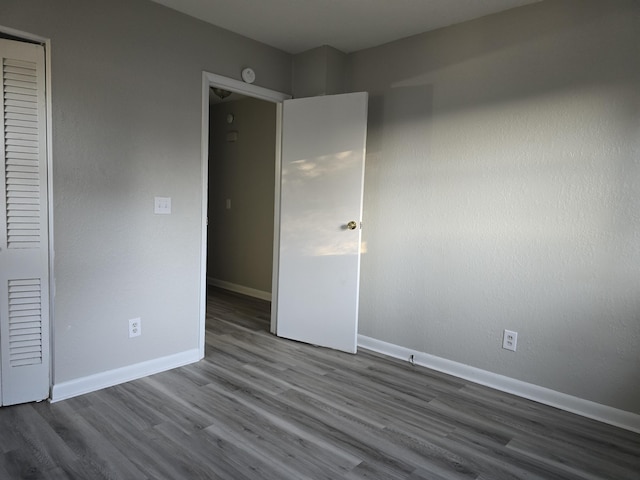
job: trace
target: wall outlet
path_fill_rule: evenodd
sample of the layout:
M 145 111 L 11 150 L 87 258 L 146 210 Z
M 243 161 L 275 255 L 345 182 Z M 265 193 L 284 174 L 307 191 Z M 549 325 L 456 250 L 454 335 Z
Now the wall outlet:
M 129 338 L 131 338 L 136 337 L 141 335 L 141 319 L 139 318 L 134 318 L 129 320 Z
M 516 352 L 517 342 L 517 332 L 508 330 L 504 330 L 502 348 L 508 350 Z

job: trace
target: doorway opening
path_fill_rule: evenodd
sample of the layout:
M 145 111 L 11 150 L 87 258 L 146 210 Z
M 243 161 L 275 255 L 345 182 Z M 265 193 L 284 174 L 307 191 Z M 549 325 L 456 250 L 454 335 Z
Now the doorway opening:
M 208 233 L 207 281 L 209 285 L 270 301 L 271 293 L 273 253 L 275 165 L 274 158 L 276 138 L 276 104 L 262 100 L 212 88 L 210 98 L 209 132 Z
M 211 284 L 263 298 L 269 294 L 272 305 L 270 330 L 274 334 L 276 328 L 277 268 L 279 217 L 280 146 L 282 102 L 292 96 L 203 71 L 202 94 L 202 214 L 200 321 L 200 354 L 204 357 L 207 284 Z M 217 101 L 213 88 L 231 92 L 225 102 Z M 250 118 L 253 114 L 265 119 L 272 118 L 271 125 L 261 125 Z M 247 140 L 258 140 L 270 152 L 259 152 Z M 251 271 L 251 265 L 260 267 L 257 275 Z M 251 203 L 262 202 L 259 208 L 251 208 Z M 258 245 L 257 251 L 246 251 Z M 220 253 L 211 251 L 214 245 Z M 215 154 L 219 157 L 209 163 Z M 235 249 L 230 255 L 229 247 Z

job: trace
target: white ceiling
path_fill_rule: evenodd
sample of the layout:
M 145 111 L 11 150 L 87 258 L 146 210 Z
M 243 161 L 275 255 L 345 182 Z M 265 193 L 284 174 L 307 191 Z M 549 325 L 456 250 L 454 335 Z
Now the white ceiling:
M 158 3 L 202 20 L 293 54 L 324 45 L 329 45 L 347 53 L 371 47 L 416 34 L 469 20 L 541 0 L 152 0 Z

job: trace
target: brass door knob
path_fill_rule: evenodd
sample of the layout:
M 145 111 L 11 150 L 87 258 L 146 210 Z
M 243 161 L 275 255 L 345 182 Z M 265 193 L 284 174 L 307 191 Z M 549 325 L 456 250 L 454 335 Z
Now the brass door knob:
M 347 225 L 347 229 L 351 230 L 355 230 L 357 227 L 357 223 L 354 221 L 349 221 Z

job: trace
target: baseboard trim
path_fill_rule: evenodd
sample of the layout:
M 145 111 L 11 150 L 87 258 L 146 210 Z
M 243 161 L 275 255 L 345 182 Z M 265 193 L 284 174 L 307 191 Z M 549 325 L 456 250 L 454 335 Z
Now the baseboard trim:
M 263 291 L 240 285 L 229 282 L 224 281 L 209 277 L 207 277 L 207 282 L 209 285 L 217 287 L 234 292 L 257 298 L 264 300 L 271 301 L 273 295 L 269 292 Z
M 199 361 L 202 357 L 199 349 L 193 349 L 175 354 L 96 374 L 72 380 L 53 385 L 51 399 L 52 403 L 67 399 L 116 385 L 165 371 Z
M 413 355 L 414 363 L 441 372 L 463 379 L 544 404 L 634 432 L 640 433 L 640 415 L 625 411 L 539 386 L 470 366 L 422 352 L 418 352 L 410 349 L 358 334 L 358 346 L 385 355 L 407 361 Z

